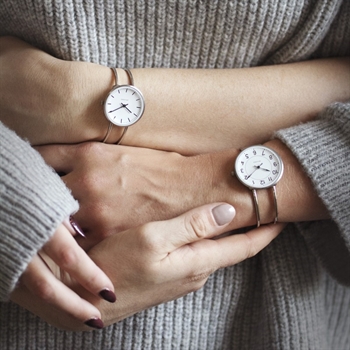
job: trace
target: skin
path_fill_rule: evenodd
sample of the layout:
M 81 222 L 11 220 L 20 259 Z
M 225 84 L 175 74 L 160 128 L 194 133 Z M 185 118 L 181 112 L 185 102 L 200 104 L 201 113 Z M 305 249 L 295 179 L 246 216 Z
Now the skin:
M 104 146 L 93 143 L 81 146 L 48 146 L 40 150 L 49 164 L 66 173 L 64 179 L 83 207 L 77 216 L 89 235 L 84 247 L 89 248 L 112 233 L 152 220 L 164 219 L 183 213 L 193 207 L 218 200 L 234 204 L 237 211 L 237 217 L 228 229 L 232 229 L 254 225 L 255 218 L 250 191 L 230 175 L 238 149 L 246 145 L 267 142 L 275 130 L 311 120 L 330 102 L 348 100 L 350 88 L 350 65 L 347 57 L 268 67 L 225 70 L 181 70 L 143 69 L 133 70 L 136 85 L 143 91 L 147 102 L 145 116 L 130 129 L 123 140 L 124 145 L 145 147 L 175 152 L 148 155 L 154 162 L 147 164 L 141 154 L 143 150 L 135 150 L 113 147 L 115 155 L 102 153 Z M 60 61 L 16 39 L 1 37 L 0 66 L 8 68 L 0 70 L 0 79 L 5 82 L 6 89 L 0 93 L 1 118 L 3 122 L 36 145 L 52 143 L 75 143 L 90 140 L 102 140 L 109 125 L 102 113 L 101 103 L 114 83 L 113 74 L 109 68 L 89 63 Z M 281 221 L 295 221 L 327 218 L 328 214 L 298 162 L 285 145 L 275 139 L 267 144 L 279 152 L 288 166 L 278 188 L 278 199 Z M 272 210 L 268 191 L 260 191 L 259 200 L 262 210 L 262 223 L 270 223 Z M 119 221 L 107 214 L 124 211 L 127 206 L 139 208 L 137 219 L 127 214 Z M 120 137 L 123 129 L 114 127 L 108 142 L 113 142 Z M 108 169 L 102 183 L 97 173 L 107 165 L 113 164 L 114 172 Z M 122 70 L 118 70 L 121 84 L 127 82 Z M 131 196 L 123 196 L 123 192 L 130 194 L 137 184 L 137 191 Z M 88 159 L 100 160 L 99 169 Z M 76 150 L 73 161 L 66 153 Z M 115 176 L 122 186 L 115 186 Z M 157 174 L 148 164 L 160 170 Z M 143 205 L 145 197 L 149 199 L 149 204 Z M 291 207 L 295 208 L 291 214 L 287 209 Z M 143 173 L 155 175 L 146 178 Z M 157 212 L 154 208 L 167 208 Z M 84 157 L 86 153 L 96 158 Z M 89 207 L 92 199 L 96 205 Z M 133 158 L 140 161 L 133 165 Z M 184 192 L 184 184 L 190 188 Z M 164 169 L 164 162 L 170 166 Z M 108 200 L 114 193 L 114 200 Z
M 141 148 L 111 145 L 99 143 L 85 143 L 77 145 L 56 145 L 39 147 L 40 152 L 48 164 L 58 171 L 66 173 L 62 178 L 80 203 L 80 210 L 75 216 L 86 232 L 87 238 L 78 242 L 87 250 L 98 242 L 111 235 L 132 227 L 156 220 L 165 220 L 181 214 L 197 206 L 216 201 L 221 201 L 232 204 L 238 213 L 227 229 L 233 230 L 256 225 L 256 220 L 251 191 L 239 182 L 236 178 L 231 176 L 234 160 L 240 151 L 233 149 L 193 156 L 184 156 L 177 153 Z M 269 141 L 266 145 L 276 150 L 281 156 L 285 164 L 284 174 L 277 186 L 277 191 L 280 222 L 288 222 L 328 219 L 328 212 L 314 190 L 310 180 L 304 172 L 297 171 L 298 163 L 293 154 L 278 140 Z M 274 210 L 270 190 L 258 190 L 262 224 L 272 223 Z
M 114 284 L 118 300 L 113 304 L 107 303 L 84 291 L 62 272 L 49 259 L 45 260 L 54 273 L 60 277 L 64 283 L 95 305 L 101 312 L 105 325 L 110 325 L 146 308 L 175 299 L 197 290 L 203 286 L 211 273 L 220 268 L 236 264 L 255 255 L 275 238 L 283 230 L 284 224 L 268 225 L 241 234 L 219 237 L 222 233 L 226 232 L 229 224 L 235 214 L 234 208 L 224 203 L 213 203 L 192 210 L 178 217 L 165 221 L 151 222 L 109 237 L 92 248 L 89 252 L 90 257 L 110 276 Z M 13 300 L 55 326 L 68 330 L 89 330 L 85 326 L 78 322 L 63 310 L 58 310 L 51 305 L 47 305 L 44 309 L 40 299 L 22 285 L 12 295 Z M 225 211 L 225 223 L 218 224 L 213 214 L 213 209 L 220 207 Z
M 61 224 L 49 241 L 45 244 L 40 253 L 35 255 L 20 278 L 17 290 L 28 290 L 28 304 L 32 304 L 32 297 L 43 308 L 48 307 L 58 309 L 62 312 L 70 315 L 74 322 L 81 325 L 92 318 L 101 318 L 101 313 L 98 308 L 88 301 L 82 298 L 75 292 L 69 288 L 56 276 L 46 263 L 43 256 L 55 263 L 58 268 L 75 280 L 78 285 L 83 289 L 100 299 L 99 293 L 104 289 L 108 288 L 111 292 L 115 290 L 112 282 L 102 270 L 98 267 L 78 244 L 65 225 Z M 11 299 L 21 305 L 21 299 L 17 297 L 18 294 L 16 290 L 11 294 Z
M 178 152 L 182 154 L 194 154 L 211 152 L 229 148 L 239 148 L 269 140 L 274 131 L 313 119 L 324 107 L 335 101 L 344 101 L 350 97 L 350 58 L 336 58 L 281 65 L 240 69 L 132 69 L 135 85 L 143 92 L 146 103 L 146 110 L 141 120 L 130 128 L 123 139 L 123 144 Z M 0 92 L 1 120 L 21 136 L 27 138 L 35 145 L 51 143 L 75 143 L 90 140 L 100 141 L 104 138 L 109 124 L 104 116 L 101 104 L 114 84 L 114 75 L 110 68 L 86 62 L 70 62 L 57 59 L 17 39 L 3 36 L 0 41 L 0 73 L 3 88 Z M 119 139 L 124 128 L 114 127 L 107 142 L 112 143 Z M 120 84 L 128 83 L 126 72 L 117 68 Z

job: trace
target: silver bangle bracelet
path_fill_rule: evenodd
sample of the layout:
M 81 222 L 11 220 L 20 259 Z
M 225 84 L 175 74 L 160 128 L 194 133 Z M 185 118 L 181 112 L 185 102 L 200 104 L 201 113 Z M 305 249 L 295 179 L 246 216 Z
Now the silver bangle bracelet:
M 255 209 L 257 223 L 257 227 L 260 227 L 261 225 L 260 213 L 258 201 L 257 193 L 256 189 L 252 189 L 253 200 Z M 275 225 L 278 221 L 278 212 L 277 199 L 276 186 L 272 186 L 273 196 L 274 200 L 275 217 L 273 222 Z
M 113 127 L 113 123 L 109 122 L 108 128 L 105 136 L 102 141 L 102 143 L 106 143 L 107 140 L 111 132 Z M 131 71 L 128 69 L 124 69 L 128 76 L 129 77 L 130 85 L 134 85 L 134 80 Z M 121 137 L 113 144 L 117 144 L 116 145 L 120 144 L 125 135 L 128 128 L 127 126 L 125 127 L 124 128 Z M 118 85 L 118 75 L 117 71 L 115 67 L 113 67 L 111 68 L 114 74 L 115 78 L 115 82 L 114 86 Z

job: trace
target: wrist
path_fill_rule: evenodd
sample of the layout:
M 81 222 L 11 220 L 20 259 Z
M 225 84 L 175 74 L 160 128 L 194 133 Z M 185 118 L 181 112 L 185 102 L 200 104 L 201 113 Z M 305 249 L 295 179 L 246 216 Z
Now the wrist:
M 251 190 L 246 187 L 234 176 L 231 175 L 234 168 L 234 163 L 240 151 L 236 149 L 230 149 L 223 151 L 210 154 L 212 166 L 212 170 L 211 174 L 212 178 L 211 182 L 212 184 L 212 188 L 210 192 L 211 196 L 209 200 L 211 202 L 225 202 L 234 206 L 236 210 L 236 216 L 228 228 L 231 230 L 244 227 L 252 226 L 256 224 L 256 218 Z
M 114 78 L 111 70 L 107 67 L 95 64 L 83 62 L 65 62 L 68 66 L 66 73 L 71 82 L 74 87 L 71 92 L 68 105 L 69 110 L 71 111 L 72 123 L 75 127 L 78 134 L 76 137 L 83 141 L 92 140 L 101 141 L 105 135 L 109 124 L 104 116 L 103 109 L 103 101 L 114 84 Z
M 112 70 L 108 67 L 96 64 L 84 62 L 74 62 L 60 61 L 67 65 L 65 70 L 67 84 L 73 87 L 68 90 L 66 110 L 68 109 L 68 114 L 71 119 L 71 124 L 74 125 L 76 132 L 75 138 L 82 141 L 102 141 L 105 137 L 109 126 L 109 122 L 104 115 L 103 103 L 108 94 L 115 84 L 115 78 Z M 108 139 L 108 143 L 114 143 L 120 136 L 124 129 L 114 125 L 111 133 Z M 118 79 L 118 84 L 123 82 Z
M 110 70 L 113 72 L 114 82 L 113 88 L 108 93 L 103 104 L 104 116 L 108 120 L 109 124 L 107 131 L 102 142 L 118 144 L 125 140 L 125 135 L 129 127 L 132 126 L 139 121 L 143 114 L 144 110 L 144 98 L 142 93 L 138 88 L 134 86 L 134 81 L 132 72 L 129 69 L 113 68 Z
M 284 163 L 284 173 L 280 181 L 277 186 L 277 197 L 279 212 L 279 221 L 284 222 L 293 222 L 317 220 L 328 219 L 329 215 L 327 210 L 322 201 L 318 196 L 311 181 L 297 159 L 287 146 L 278 139 L 274 139 L 264 144 L 279 153 Z

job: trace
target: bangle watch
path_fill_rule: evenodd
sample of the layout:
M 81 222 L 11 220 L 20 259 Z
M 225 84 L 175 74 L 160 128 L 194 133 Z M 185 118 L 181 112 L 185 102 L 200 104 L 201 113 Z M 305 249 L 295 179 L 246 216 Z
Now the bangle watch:
M 231 175 L 235 175 L 242 184 L 249 188 L 252 192 L 257 222 L 257 227 L 261 225 L 259 206 L 257 194 L 257 190 L 272 188 L 275 212 L 274 217 L 275 215 L 274 223 L 277 223 L 278 219 L 278 213 L 276 189 L 276 185 L 283 175 L 284 166 L 281 157 L 273 150 L 267 146 L 259 145 L 255 145 L 242 150 L 236 159 L 234 169 Z
M 115 84 L 109 93 L 104 103 L 104 114 L 109 122 L 108 130 L 102 142 L 106 142 L 107 139 L 112 129 L 113 125 L 116 125 L 124 128 L 121 136 L 115 144 L 119 144 L 127 131 L 128 127 L 139 121 L 143 114 L 145 107 L 145 103 L 144 98 L 140 90 L 135 87 L 132 74 L 129 69 L 124 69 L 128 76 L 130 84 L 128 85 L 118 85 L 118 74 L 116 68 L 113 67 L 112 70 L 115 76 Z

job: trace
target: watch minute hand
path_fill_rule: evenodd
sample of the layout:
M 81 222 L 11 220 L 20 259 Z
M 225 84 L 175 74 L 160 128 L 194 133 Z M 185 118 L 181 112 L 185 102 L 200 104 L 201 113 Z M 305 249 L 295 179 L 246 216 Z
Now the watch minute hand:
M 124 106 L 122 103 L 121 106 L 115 109 L 108 112 L 109 113 L 111 113 L 119 109 L 124 107 Z

